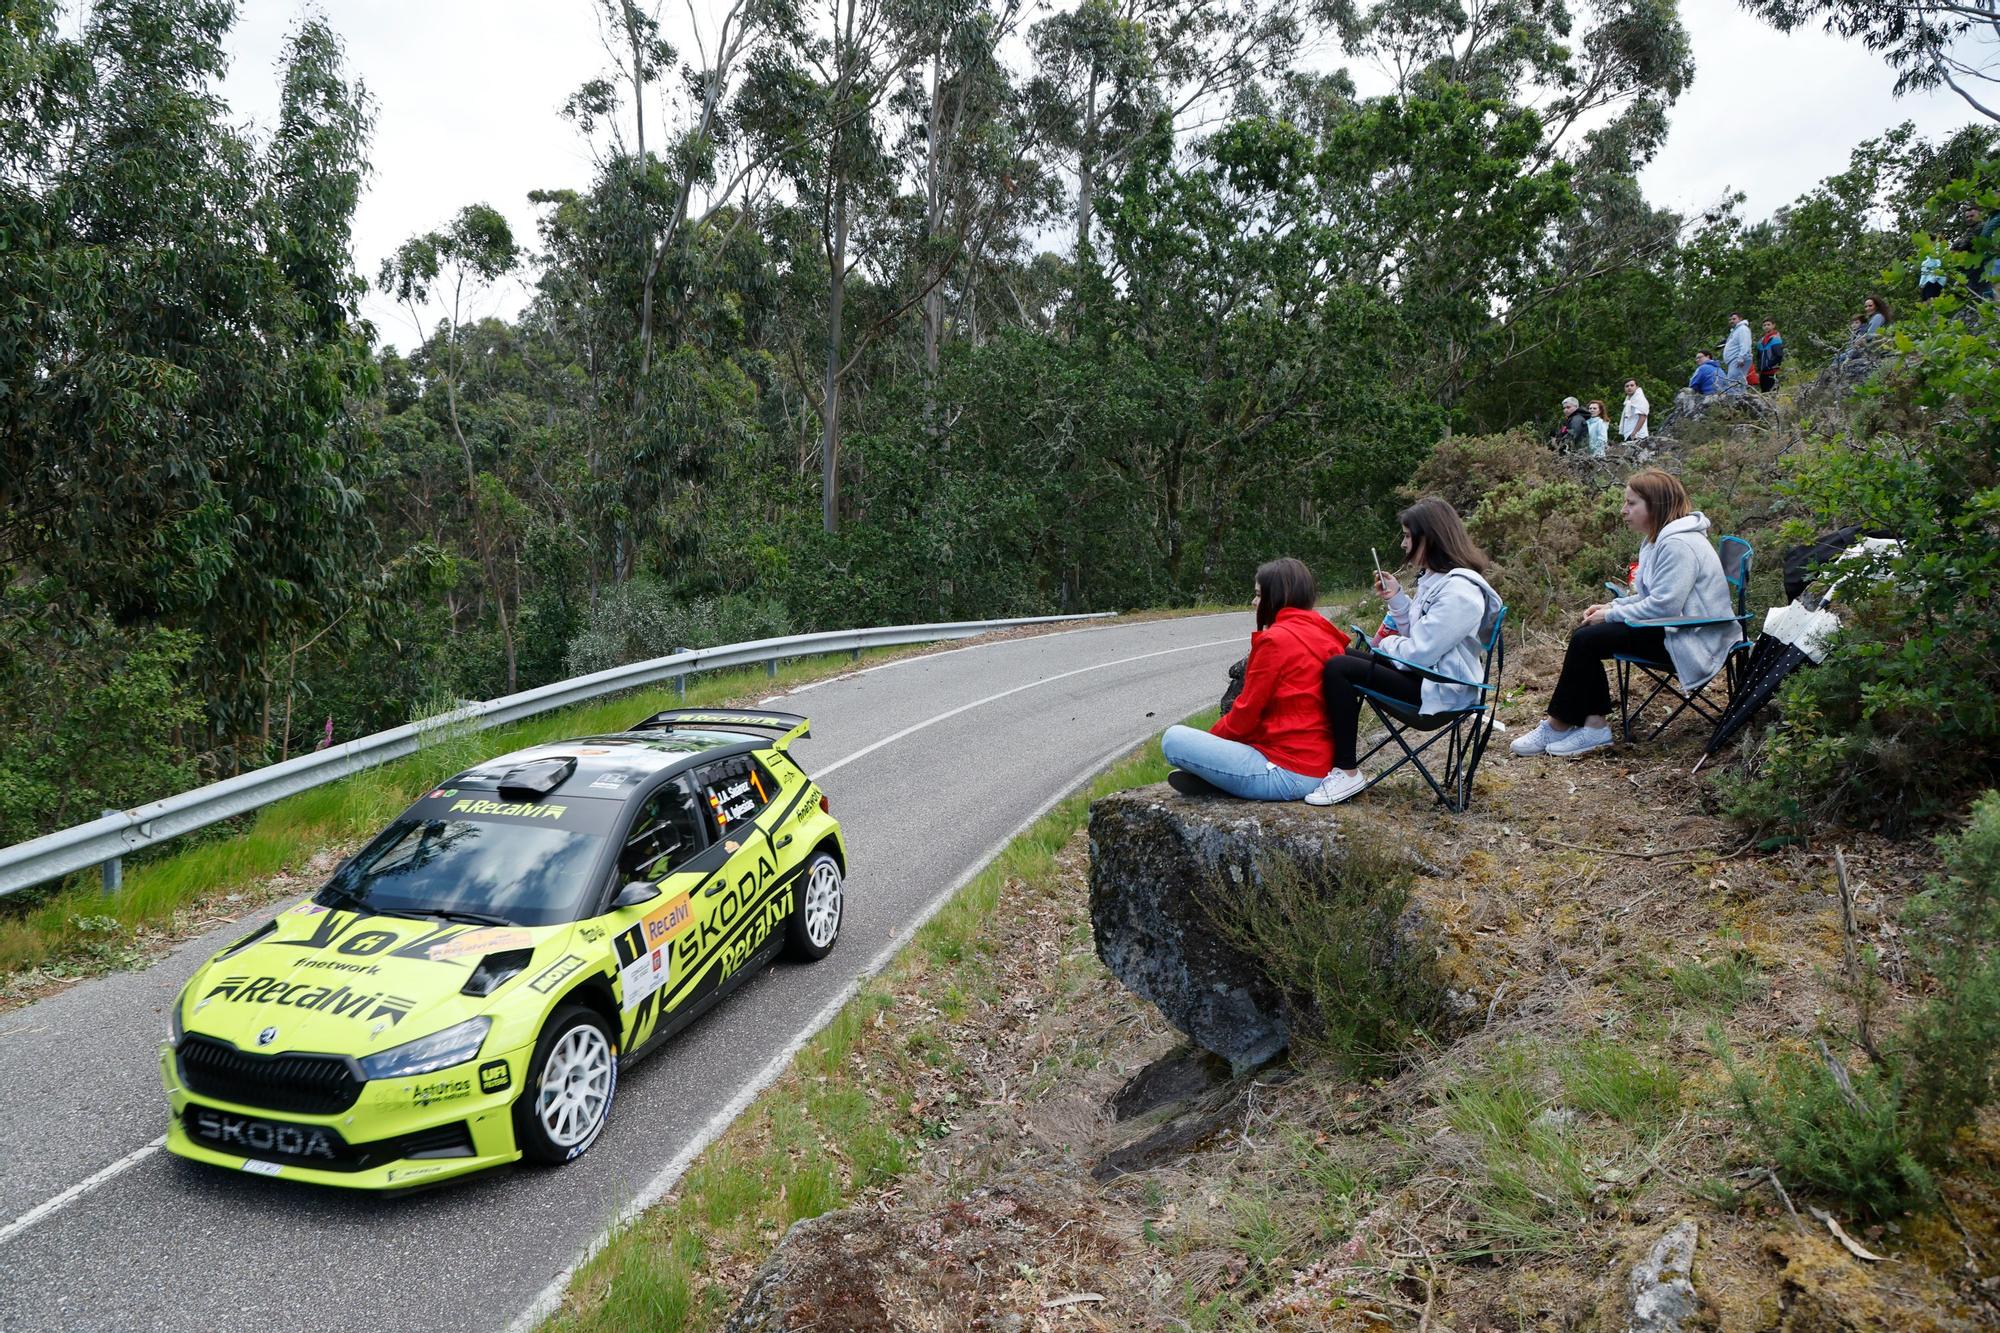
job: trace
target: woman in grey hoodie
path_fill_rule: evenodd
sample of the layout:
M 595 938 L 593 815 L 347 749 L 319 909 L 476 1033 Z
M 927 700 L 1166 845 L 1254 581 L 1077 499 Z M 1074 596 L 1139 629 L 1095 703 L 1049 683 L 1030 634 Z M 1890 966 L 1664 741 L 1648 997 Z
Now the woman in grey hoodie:
M 1483 577 L 1489 557 L 1473 542 L 1452 505 L 1438 496 L 1423 497 L 1400 514 L 1403 550 L 1421 572 L 1414 599 L 1388 571 L 1375 570 L 1375 590 L 1387 599 L 1388 620 L 1372 642 L 1382 653 L 1459 681 L 1480 682 L 1485 647 L 1503 603 Z M 1480 692 L 1475 685 L 1424 679 L 1384 659 L 1352 652 L 1327 659 L 1322 674 L 1326 713 L 1334 751 L 1334 767 L 1305 801 L 1319 807 L 1345 801 L 1368 786 L 1358 767 L 1358 727 L 1362 698 L 1356 686 L 1400 700 L 1416 715 L 1433 715 L 1475 704 Z
M 1625 489 L 1624 516 L 1627 524 L 1645 536 L 1631 594 L 1589 608 L 1570 639 L 1562 670 L 1545 717 L 1534 730 L 1516 739 L 1510 747 L 1516 755 L 1554 754 L 1573 757 L 1614 744 L 1607 716 L 1613 701 L 1603 662 L 1619 654 L 1671 661 L 1681 690 L 1690 694 L 1704 686 L 1723 666 L 1742 629 L 1737 623 L 1668 628 L 1656 622 L 1726 617 L 1732 613 L 1729 584 L 1708 534 L 1710 525 L 1703 513 L 1691 512 L 1688 496 L 1677 478 L 1656 468 L 1633 475 Z

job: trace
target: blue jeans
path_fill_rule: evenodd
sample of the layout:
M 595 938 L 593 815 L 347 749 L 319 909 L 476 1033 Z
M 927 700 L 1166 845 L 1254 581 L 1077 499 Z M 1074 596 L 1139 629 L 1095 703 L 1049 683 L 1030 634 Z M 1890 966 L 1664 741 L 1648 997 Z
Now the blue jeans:
M 1324 775 L 1306 776 L 1278 767 L 1251 746 L 1182 725 L 1169 726 L 1162 739 L 1162 751 L 1169 764 L 1194 774 L 1227 793 L 1241 798 L 1265 801 L 1296 801 L 1315 789 Z

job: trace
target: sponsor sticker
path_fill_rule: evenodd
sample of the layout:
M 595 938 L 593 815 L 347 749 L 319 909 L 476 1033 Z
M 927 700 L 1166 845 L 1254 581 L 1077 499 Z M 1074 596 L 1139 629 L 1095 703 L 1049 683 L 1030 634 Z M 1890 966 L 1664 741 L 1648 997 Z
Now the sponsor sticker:
M 590 788 L 615 789 L 622 787 L 631 779 L 631 775 L 621 770 L 614 770 L 602 774 L 589 784 Z
M 581 967 L 584 961 L 579 955 L 566 955 L 552 964 L 528 984 L 536 992 L 546 994 Z
M 646 948 L 657 948 L 669 942 L 687 929 L 691 922 L 691 905 L 689 895 L 685 891 L 643 919 L 642 923 Z
M 439 1103 L 461 1099 L 471 1094 L 471 1080 L 466 1078 L 436 1080 L 414 1084 L 411 1088 L 411 1102 L 414 1107 L 425 1107 Z
M 434 1175 L 444 1168 L 437 1166 L 421 1166 L 416 1167 L 392 1168 L 387 1174 L 386 1179 L 393 1182 L 414 1180 Z
M 473 930 L 432 945 L 427 952 L 432 962 L 471 955 L 533 947 L 533 938 L 527 930 L 516 928 L 487 927 Z
M 671 970 L 671 950 L 663 946 L 645 950 L 620 969 L 622 988 L 622 1006 L 628 1010 L 634 1009 L 648 997 L 668 983 Z
M 578 933 L 586 942 L 595 943 L 600 941 L 604 938 L 605 932 L 603 928 L 589 925 L 579 926 Z
M 506 1090 L 511 1084 L 511 1073 L 508 1063 L 504 1060 L 495 1060 L 481 1065 L 478 1071 L 478 1075 L 481 1091 L 489 1094 Z
M 332 988 L 313 981 L 291 983 L 278 978 L 235 975 L 222 978 L 196 1006 L 197 1011 L 210 1000 L 220 999 L 235 1004 L 273 1004 L 355 1018 L 362 1021 L 382 1020 L 383 1024 L 394 1024 L 415 1008 L 415 1000 L 372 990 L 356 991 L 344 984 Z M 267 1029 L 275 1040 L 275 1029 Z
M 241 1166 L 245 1172 L 271 1177 L 279 1176 L 282 1172 L 282 1168 L 279 1164 L 251 1159 L 246 1159 Z
M 473 815 L 491 815 L 524 818 L 560 820 L 569 808 L 563 804 L 511 803 L 480 799 L 456 800 L 450 808 L 450 813 L 461 813 Z
M 290 909 L 290 914 L 303 915 L 316 915 L 325 913 L 328 909 L 324 906 L 312 901 L 305 901 Z

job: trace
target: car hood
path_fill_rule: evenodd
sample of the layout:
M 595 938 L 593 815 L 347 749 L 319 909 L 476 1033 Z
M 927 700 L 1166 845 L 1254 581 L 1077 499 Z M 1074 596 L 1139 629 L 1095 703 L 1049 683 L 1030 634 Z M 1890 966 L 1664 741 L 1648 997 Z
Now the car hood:
M 216 1037 L 257 1053 L 310 1052 L 362 1056 L 391 1048 L 489 1010 L 560 954 L 574 926 L 487 927 L 331 910 L 306 901 L 278 915 L 268 927 L 211 959 L 194 977 L 181 997 L 181 1022 L 187 1032 Z M 461 990 L 484 957 L 526 949 L 533 954 L 526 968 L 486 996 L 465 996 Z

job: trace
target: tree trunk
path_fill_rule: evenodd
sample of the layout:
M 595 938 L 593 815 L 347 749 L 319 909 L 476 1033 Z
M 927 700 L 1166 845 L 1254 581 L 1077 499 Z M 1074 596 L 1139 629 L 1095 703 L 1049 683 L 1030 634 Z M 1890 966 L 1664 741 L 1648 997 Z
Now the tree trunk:
M 934 246 L 942 218 L 942 103 L 943 86 L 942 49 L 933 55 L 931 102 L 928 121 L 927 162 L 927 203 L 925 237 L 927 251 Z M 936 418 L 936 388 L 945 304 L 942 283 L 934 283 L 924 299 L 922 316 L 923 352 L 926 378 L 924 418 L 934 427 Z M 927 256 L 926 271 L 935 257 Z
M 1095 157 L 1097 130 L 1097 70 L 1093 64 L 1089 77 L 1081 147 L 1079 153 L 1079 187 L 1076 220 L 1075 261 L 1080 267 L 1088 243 L 1094 196 Z
M 830 262 L 822 432 L 823 530 L 830 534 L 838 532 L 838 484 L 841 351 L 847 233 L 846 182 L 843 175 L 834 185 L 833 228 Z

